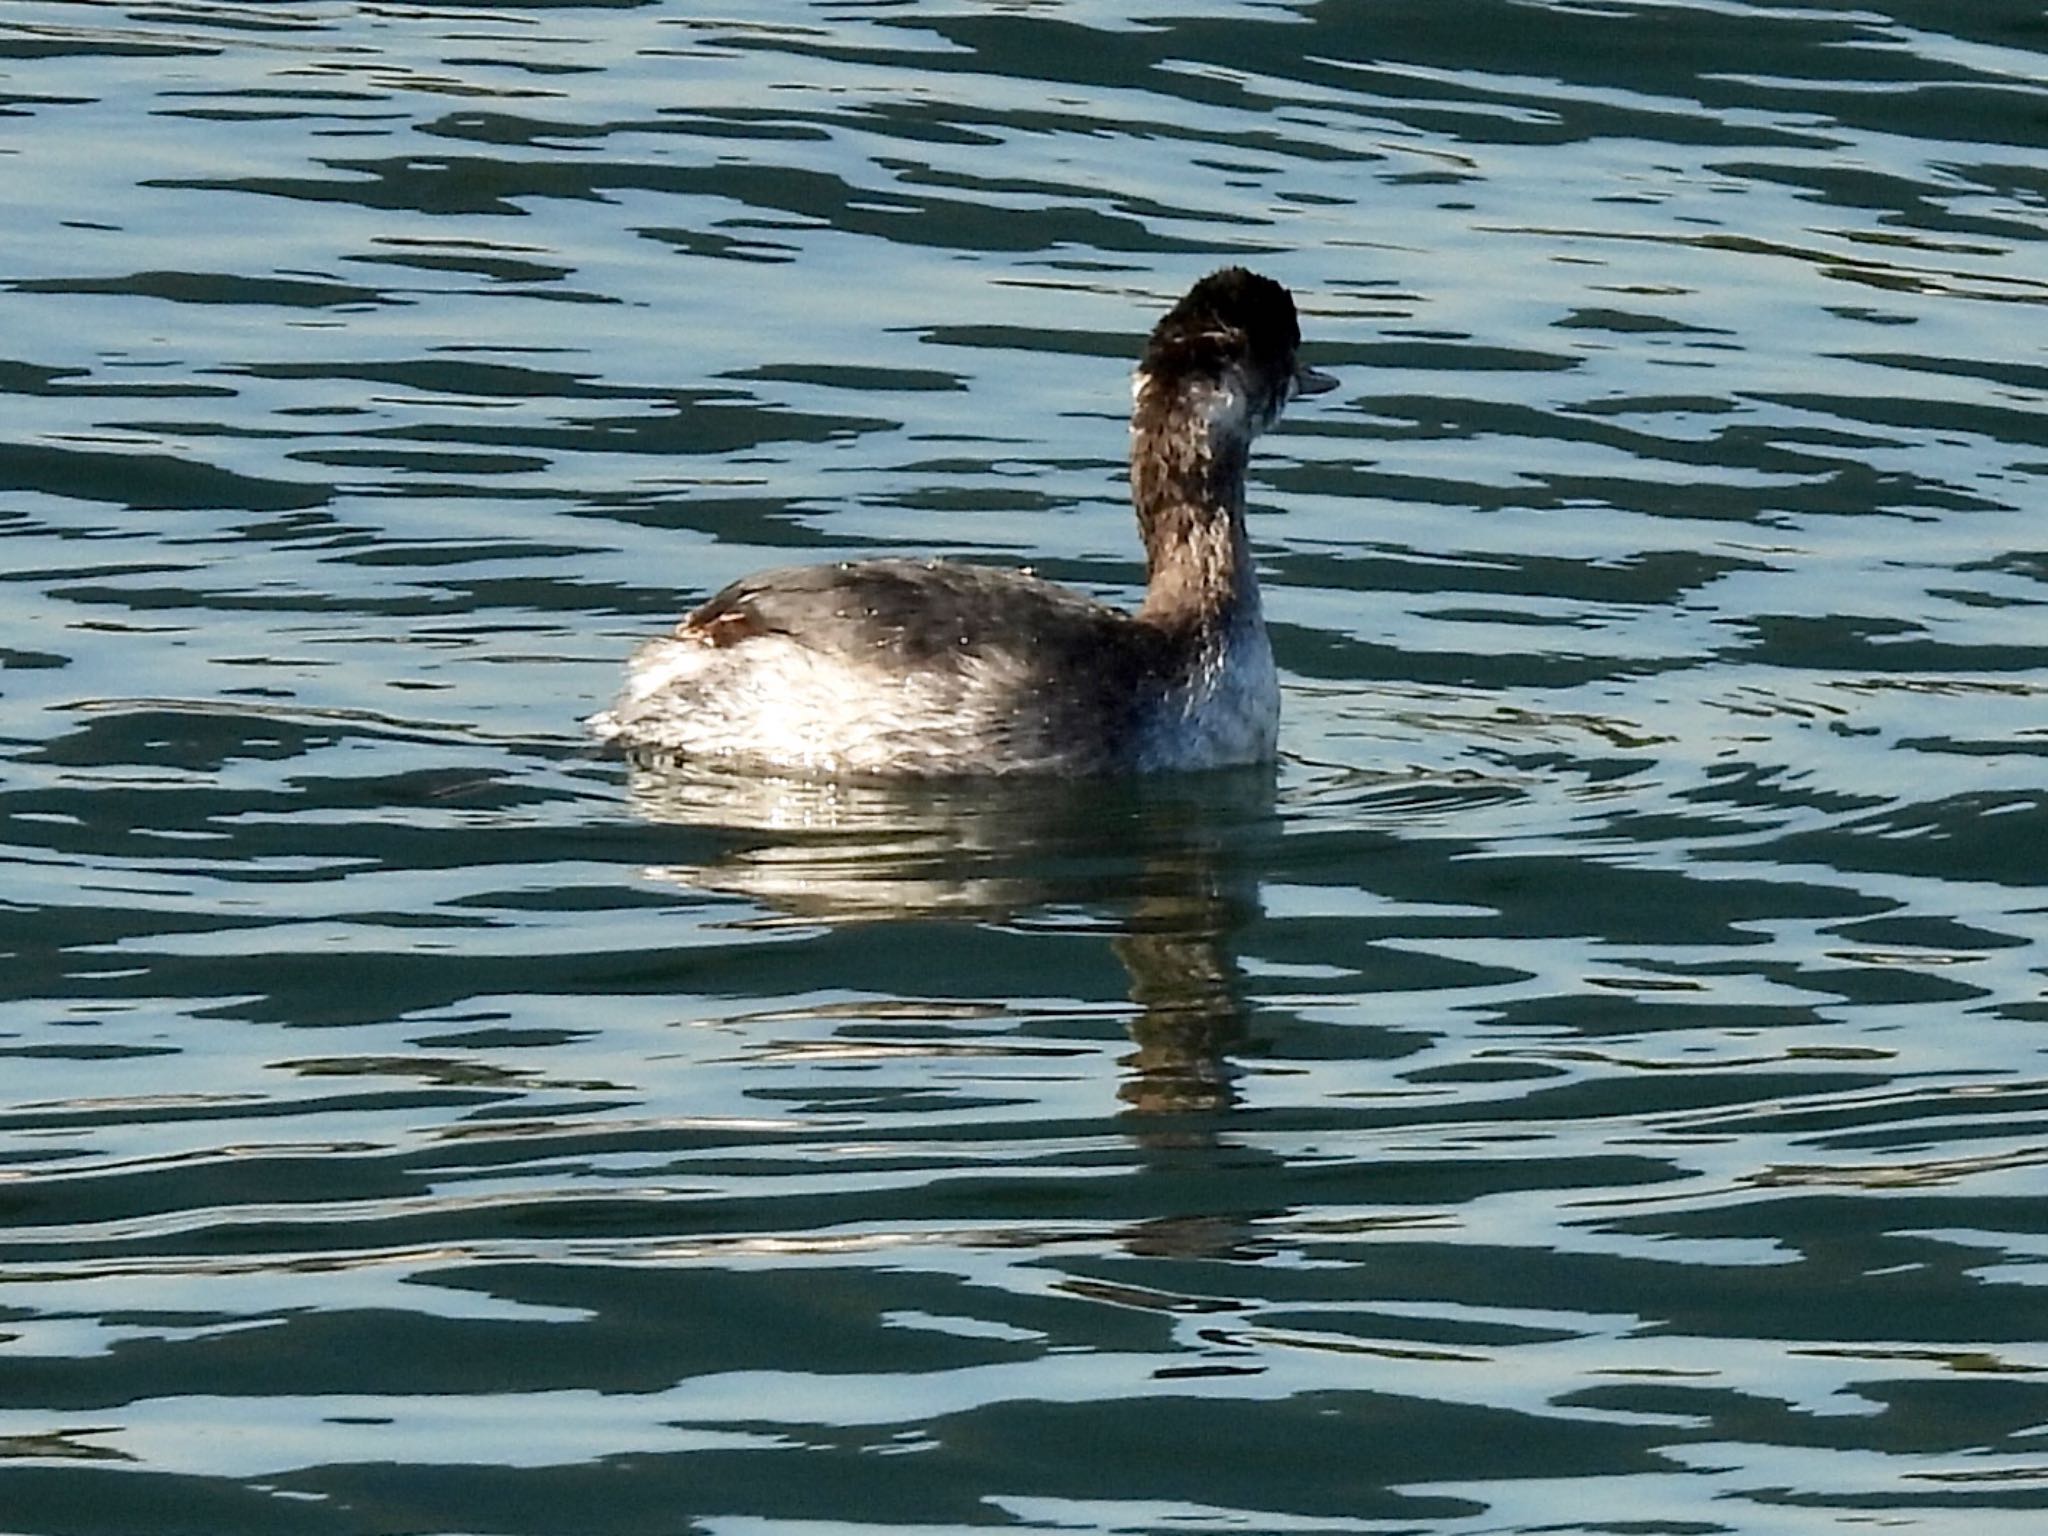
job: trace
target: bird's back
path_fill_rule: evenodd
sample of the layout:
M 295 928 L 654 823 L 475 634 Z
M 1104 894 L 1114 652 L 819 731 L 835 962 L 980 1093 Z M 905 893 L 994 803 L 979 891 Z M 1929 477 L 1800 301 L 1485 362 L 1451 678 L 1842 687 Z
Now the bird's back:
M 953 562 L 879 560 L 758 572 L 722 590 L 634 656 L 624 697 L 591 723 L 601 736 L 624 738 L 643 748 L 837 774 L 965 774 L 1110 771 L 1134 766 L 1148 708 L 1170 682 L 1171 651 L 1162 634 L 1125 613 L 1024 573 Z

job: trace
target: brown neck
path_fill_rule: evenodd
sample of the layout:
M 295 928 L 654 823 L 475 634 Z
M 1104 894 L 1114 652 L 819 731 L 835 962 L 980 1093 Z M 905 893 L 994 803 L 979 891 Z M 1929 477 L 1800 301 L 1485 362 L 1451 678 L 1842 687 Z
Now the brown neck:
M 1132 496 L 1148 561 L 1149 585 L 1138 617 L 1172 630 L 1225 628 L 1249 605 L 1255 612 L 1258 600 L 1256 579 L 1244 526 L 1244 480 L 1249 443 L 1236 433 L 1216 431 L 1209 416 L 1197 406 L 1163 399 L 1149 386 L 1141 386 L 1133 419 Z

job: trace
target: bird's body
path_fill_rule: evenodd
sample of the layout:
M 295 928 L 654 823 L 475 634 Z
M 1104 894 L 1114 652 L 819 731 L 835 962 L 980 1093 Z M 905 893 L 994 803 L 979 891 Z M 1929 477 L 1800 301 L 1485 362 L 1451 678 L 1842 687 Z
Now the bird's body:
M 633 655 L 621 697 L 589 723 L 599 736 L 632 749 L 776 772 L 873 777 L 1187 771 L 1266 760 L 1275 752 L 1280 696 L 1244 525 L 1244 473 L 1250 442 L 1292 397 L 1336 382 L 1298 365 L 1295 311 L 1285 288 L 1237 268 L 1204 278 L 1155 329 L 1135 385 L 1131 485 L 1150 571 L 1145 603 L 1130 613 L 1027 574 L 957 562 L 877 560 L 773 569 L 734 582 Z

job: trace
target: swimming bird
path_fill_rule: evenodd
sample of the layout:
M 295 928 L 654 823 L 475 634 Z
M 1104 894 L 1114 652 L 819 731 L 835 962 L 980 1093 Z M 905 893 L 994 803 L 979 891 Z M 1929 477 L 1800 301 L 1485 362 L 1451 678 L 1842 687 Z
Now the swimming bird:
M 768 773 L 860 778 L 1182 772 L 1261 762 L 1275 754 L 1280 695 L 1245 524 L 1245 480 L 1250 444 L 1294 398 L 1334 388 L 1338 380 L 1300 363 L 1296 305 L 1282 284 L 1236 266 L 1202 277 L 1153 328 L 1134 378 L 1129 485 L 1149 570 L 1146 594 L 1135 612 L 1109 606 L 1028 573 L 954 561 L 883 559 L 771 569 L 733 582 L 633 654 L 619 699 L 586 722 L 598 737 L 628 750 Z

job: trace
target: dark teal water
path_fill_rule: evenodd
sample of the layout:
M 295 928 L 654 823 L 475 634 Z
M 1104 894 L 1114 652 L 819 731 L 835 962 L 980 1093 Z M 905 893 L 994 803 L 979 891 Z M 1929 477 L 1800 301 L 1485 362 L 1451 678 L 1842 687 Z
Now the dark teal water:
M 11 0 L 0 14 L 0 1373 L 0 1529 L 12 1536 L 1082 1532 L 2036 1532 L 2048 1514 L 2048 532 L 2048 24 L 2038 3 L 1414 3 L 90 4 Z M 1234 260 L 1297 289 L 1314 362 L 1344 379 L 1263 444 L 1253 499 L 1287 703 L 1279 771 L 1169 785 L 892 793 L 628 772 L 579 738 L 633 640 L 754 565 L 897 549 L 1017 562 L 1126 601 L 1139 572 L 1120 479 L 1128 369 L 1143 331 L 1192 277 Z

